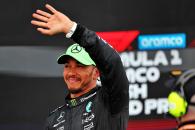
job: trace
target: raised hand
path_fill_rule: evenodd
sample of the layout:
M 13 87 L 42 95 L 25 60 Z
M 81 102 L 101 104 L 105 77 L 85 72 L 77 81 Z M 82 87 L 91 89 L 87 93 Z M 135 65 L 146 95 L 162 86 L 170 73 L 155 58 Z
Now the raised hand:
M 58 11 L 50 5 L 48 4 L 45 5 L 45 6 L 50 12 L 46 12 L 38 9 L 35 13 L 32 14 L 32 17 L 36 19 L 31 21 L 31 24 L 38 26 L 37 30 L 43 34 L 48 35 L 53 35 L 59 33 L 65 33 L 65 34 L 69 32 L 69 31 L 73 25 L 73 21 L 70 20 L 67 16 L 62 13 Z

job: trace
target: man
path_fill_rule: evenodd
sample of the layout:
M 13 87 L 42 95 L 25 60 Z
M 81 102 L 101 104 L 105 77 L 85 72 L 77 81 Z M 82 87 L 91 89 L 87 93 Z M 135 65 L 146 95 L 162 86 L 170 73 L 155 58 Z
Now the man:
M 52 113 L 50 115 L 47 120 L 47 129 L 52 130 L 124 130 L 127 128 L 128 118 L 128 104 L 129 100 L 128 87 L 128 81 L 120 58 L 117 52 L 100 38 L 96 34 L 96 33 L 77 23 L 72 21 L 66 16 L 52 7 L 51 5 L 46 4 L 46 7 L 51 13 L 40 10 L 38 10 L 32 15 L 36 20 L 31 21 L 32 24 L 38 26 L 37 30 L 43 34 L 48 35 L 52 35 L 60 33 L 64 33 L 67 38 L 71 38 L 76 43 L 70 46 L 58 59 L 58 64 L 64 64 L 64 80 L 69 90 L 69 94 L 65 100 L 65 105 L 59 108 Z M 96 82 L 99 75 L 101 80 L 101 87 L 97 86 Z
M 188 109 L 187 111 L 189 111 L 179 119 L 178 124 L 179 122 L 178 129 L 179 130 L 195 130 L 195 93 L 194 94 L 191 99 L 191 103 L 194 103 L 193 105 L 191 104 L 189 104 Z
M 176 78 L 176 80 L 172 86 L 173 86 L 174 91 L 171 92 L 168 97 L 168 100 L 170 104 L 169 113 L 177 119 L 178 125 L 178 130 L 195 130 L 195 69 L 192 69 L 188 70 L 183 72 L 183 73 L 180 71 L 172 71 L 174 72 L 178 72 L 174 74 L 174 73 L 171 75 L 175 75 L 175 76 L 179 74 L 178 78 Z

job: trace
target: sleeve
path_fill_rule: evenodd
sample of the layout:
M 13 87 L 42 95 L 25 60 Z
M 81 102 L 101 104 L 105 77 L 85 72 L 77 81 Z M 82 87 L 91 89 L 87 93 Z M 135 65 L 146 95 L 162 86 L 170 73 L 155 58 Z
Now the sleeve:
M 50 123 L 49 118 L 47 118 L 44 124 L 44 130 L 49 130 L 49 126 L 50 124 L 49 125 L 49 121 Z
M 128 78 L 127 80 L 126 74 L 121 61 L 120 57 L 116 51 L 108 44 L 98 36 L 96 34 L 94 31 L 89 30 L 85 27 L 79 24 L 78 24 L 77 28 L 75 32 L 71 38 L 77 43 L 84 47 L 91 57 L 95 62 L 97 66 L 100 71 L 101 76 L 100 74 L 101 81 L 103 88 L 105 91 L 109 96 L 109 104 L 112 114 L 117 113 L 121 111 L 124 107 L 128 107 L 129 101 Z
M 48 118 L 47 118 L 44 125 L 44 130 L 49 130 L 49 123 Z
M 43 130 L 51 130 L 51 127 L 50 126 L 52 125 L 54 118 L 54 117 L 55 116 L 51 115 L 47 117 L 45 122 L 44 127 L 45 129 Z

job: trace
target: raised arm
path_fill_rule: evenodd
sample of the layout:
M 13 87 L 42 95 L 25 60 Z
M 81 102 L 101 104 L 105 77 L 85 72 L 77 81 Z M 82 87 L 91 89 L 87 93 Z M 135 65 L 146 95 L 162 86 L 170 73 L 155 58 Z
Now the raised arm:
M 95 62 L 101 73 L 101 78 L 102 86 L 104 87 L 103 90 L 108 94 L 111 111 L 114 114 L 119 112 L 125 107 L 127 108 L 129 103 L 129 99 L 128 80 L 121 61 L 119 54 L 108 44 L 98 36 L 97 36 L 95 32 L 90 30 L 83 26 L 78 24 L 77 28 L 75 32 L 71 38 L 85 48 Z

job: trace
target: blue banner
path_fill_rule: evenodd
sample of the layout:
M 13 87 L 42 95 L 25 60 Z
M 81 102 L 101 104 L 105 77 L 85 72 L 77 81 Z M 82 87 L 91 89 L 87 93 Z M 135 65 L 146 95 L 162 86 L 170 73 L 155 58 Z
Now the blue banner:
M 141 50 L 151 50 L 166 49 L 181 48 L 185 48 L 186 46 L 186 34 L 184 33 L 177 33 L 173 34 L 161 34 L 145 35 L 140 35 L 138 38 L 138 48 Z

